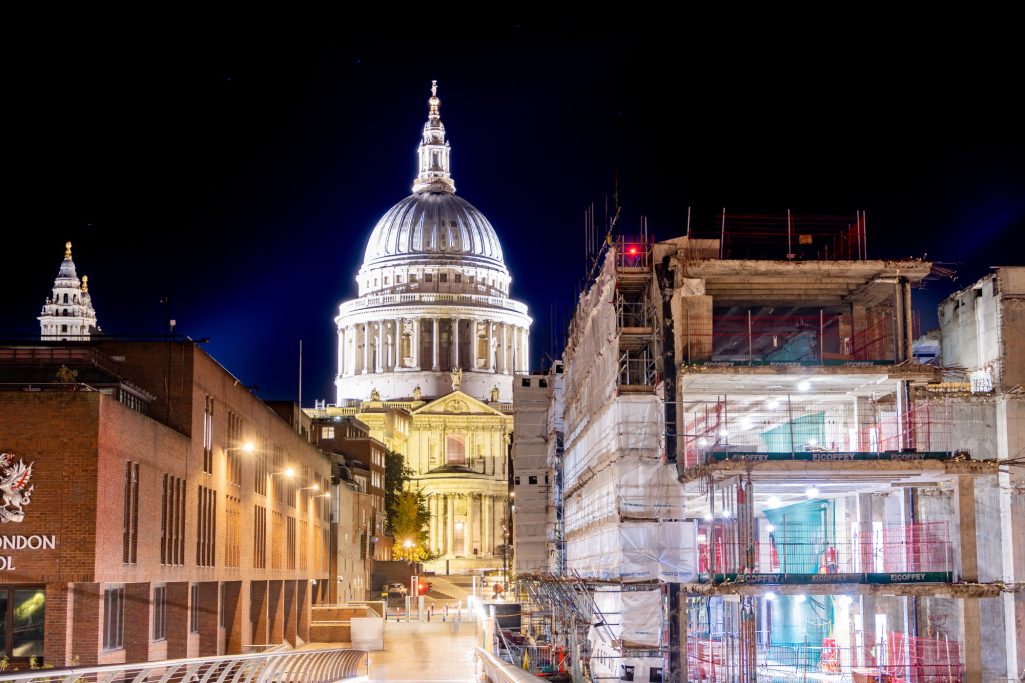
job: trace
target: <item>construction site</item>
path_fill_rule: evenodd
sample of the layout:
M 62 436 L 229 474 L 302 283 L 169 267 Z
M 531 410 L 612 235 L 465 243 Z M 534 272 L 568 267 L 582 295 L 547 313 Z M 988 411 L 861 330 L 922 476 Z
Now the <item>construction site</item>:
M 941 270 L 924 259 L 870 260 L 864 218 L 729 216 L 724 210 L 718 230 L 655 242 L 643 224 L 635 239 L 608 234 L 594 251 L 592 276 L 579 298 L 560 363 L 548 374 L 546 419 L 531 417 L 533 468 L 545 454 L 547 567 L 517 562 L 523 635 L 567 656 L 563 667 L 574 680 L 691 681 L 906 681 L 916 683 L 1018 679 L 1025 661 L 1025 607 L 1019 590 L 1025 558 L 1025 502 L 1020 467 L 1025 447 L 1025 268 L 1003 268 L 940 304 L 937 356 L 917 358 L 913 295 Z

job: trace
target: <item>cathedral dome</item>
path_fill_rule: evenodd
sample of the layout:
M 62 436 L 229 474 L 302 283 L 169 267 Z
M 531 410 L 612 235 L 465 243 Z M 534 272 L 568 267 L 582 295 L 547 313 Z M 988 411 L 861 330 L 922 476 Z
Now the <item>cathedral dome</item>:
M 420 401 L 420 397 L 437 398 L 458 390 L 487 403 L 511 402 L 513 375 L 529 371 L 529 332 L 531 321 L 526 304 L 510 298 L 511 278 L 495 228 L 479 210 L 456 194 L 451 171 L 451 146 L 447 140 L 435 81 L 432 85 L 428 116 L 417 151 L 418 164 L 411 195 L 398 202 L 379 219 L 369 238 L 357 280 L 358 297 L 341 303 L 335 321 L 338 333 L 338 372 L 335 381 L 339 406 L 351 401 L 379 400 Z
M 364 269 L 398 265 L 455 263 L 492 269 L 507 273 L 499 240 L 495 230 L 486 217 L 470 203 L 450 192 L 422 192 L 410 196 L 397 203 L 380 219 L 369 238 L 363 265 Z

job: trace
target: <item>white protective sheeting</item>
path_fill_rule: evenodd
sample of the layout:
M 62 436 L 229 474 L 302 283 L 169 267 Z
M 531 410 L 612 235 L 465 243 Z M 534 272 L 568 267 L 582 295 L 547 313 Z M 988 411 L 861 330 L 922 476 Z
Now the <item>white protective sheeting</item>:
M 686 515 L 686 503 L 684 489 L 677 479 L 675 466 L 665 464 L 659 459 L 628 455 L 608 464 L 598 471 L 570 496 L 565 500 L 565 521 L 567 533 L 596 524 L 634 519 L 645 521 L 683 519 Z
M 625 582 L 660 581 L 684 583 L 697 580 L 697 550 L 695 525 L 690 522 L 628 522 L 597 525 L 574 533 L 567 539 L 567 566 L 584 577 L 603 580 L 620 580 Z
M 595 624 L 607 624 L 607 626 L 593 626 L 589 635 L 593 642 L 602 641 L 611 645 L 615 641 L 621 641 L 624 645 L 658 647 L 662 627 L 661 590 L 625 591 L 617 587 L 610 587 L 606 589 L 598 588 L 593 595 L 595 605 L 598 611 L 595 615 Z
M 565 482 L 567 490 L 573 489 L 578 482 L 585 481 L 612 461 L 630 455 L 657 460 L 662 457 L 663 427 L 663 412 L 662 401 L 654 394 L 640 395 L 622 395 L 596 408 L 589 416 L 585 425 L 577 425 L 567 440 L 564 460 Z

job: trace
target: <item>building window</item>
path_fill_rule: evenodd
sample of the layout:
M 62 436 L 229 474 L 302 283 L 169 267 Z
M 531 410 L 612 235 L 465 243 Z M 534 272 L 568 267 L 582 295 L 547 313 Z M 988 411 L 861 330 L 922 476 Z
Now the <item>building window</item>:
M 284 547 L 284 517 L 280 512 L 271 511 L 271 542 L 270 546 L 271 552 L 271 569 L 282 569 L 282 558 Z
M 206 396 L 203 420 L 203 471 L 208 474 L 212 474 L 213 466 L 212 446 L 213 440 L 212 434 L 213 430 L 214 400 L 210 395 Z
M 425 282 L 432 282 L 433 280 L 433 274 L 431 273 L 425 273 L 424 278 Z
M 536 475 L 529 475 L 528 478 L 528 484 L 531 485 L 537 485 L 538 481 L 538 479 Z
M 241 480 L 241 458 L 240 453 L 242 449 L 243 437 L 243 422 L 242 417 L 232 412 L 228 412 L 228 427 L 226 457 L 226 474 L 228 482 L 239 487 Z
M 197 514 L 197 537 L 196 560 L 197 566 L 204 566 L 211 567 L 215 565 L 216 533 L 216 492 L 211 489 L 201 486 L 198 489 Z
M 190 588 L 190 633 L 199 633 L 200 629 L 199 592 L 199 584 L 193 584 Z
M 161 564 L 168 565 L 184 565 L 185 500 L 186 494 L 185 480 L 165 474 L 163 478 L 161 518 Z
M 153 601 L 153 640 L 158 641 L 166 639 L 166 585 L 155 586 Z
M 443 283 L 447 283 L 448 279 L 448 277 L 447 273 L 441 273 L 440 276 L 440 282 Z
M 461 274 L 456 274 L 454 275 L 454 279 L 456 283 L 460 283 L 462 282 L 462 278 Z
M 413 273 L 412 272 L 409 276 L 409 282 L 414 285 L 417 281 L 417 274 Z
M 266 496 L 267 490 L 267 481 L 268 473 L 267 469 L 268 453 L 267 443 L 265 439 L 262 444 L 262 448 L 255 455 L 256 464 L 255 469 L 255 493 Z M 275 449 L 279 448 L 275 445 Z
M 30 586 L 14 588 L 3 586 L 0 590 L 0 659 L 1 663 L 14 656 L 21 658 L 40 657 L 44 656 L 44 633 L 46 601 L 45 586 Z
M 253 566 L 258 569 L 266 568 L 266 535 L 267 525 L 266 510 L 263 506 L 257 505 L 254 508 L 254 543 Z
M 308 567 L 307 553 L 308 555 L 308 522 L 305 520 L 300 520 L 299 533 L 299 564 L 298 568 L 305 571 Z
M 322 439 L 335 439 L 335 429 L 332 425 L 332 427 L 322 427 Z
M 521 477 L 518 476 L 514 477 L 514 485 L 518 486 L 521 482 L 520 483 L 520 478 Z
M 240 568 L 241 546 L 241 499 L 226 495 L 225 502 L 226 528 L 225 545 L 225 567 Z
M 135 564 L 137 559 L 139 478 L 139 464 L 128 461 L 125 468 L 123 523 L 123 564 Z
M 67 333 L 68 331 L 68 327 L 65 323 L 64 325 L 61 325 L 61 332 L 63 333 Z
M 287 569 L 295 569 L 296 557 L 296 520 L 292 517 L 288 517 L 286 521 L 286 556 Z
M 396 274 L 395 279 L 396 284 L 401 284 L 402 282 L 402 275 L 397 275 Z
M 465 464 L 465 436 L 461 434 L 450 434 L 446 436 L 446 464 Z
M 123 648 L 124 610 L 124 586 L 105 589 L 104 593 L 103 650 L 114 650 Z

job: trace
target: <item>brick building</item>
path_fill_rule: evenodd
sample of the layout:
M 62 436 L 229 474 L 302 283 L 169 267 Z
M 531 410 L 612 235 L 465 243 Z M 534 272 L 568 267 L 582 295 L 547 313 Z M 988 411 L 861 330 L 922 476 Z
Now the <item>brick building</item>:
M 291 642 L 308 637 L 310 606 L 329 596 L 330 459 L 192 341 L 129 342 L 101 339 L 70 344 L 44 343 L 0 347 L 0 518 L 0 645 L 11 659 L 38 657 L 58 667 L 77 657 L 82 664 L 128 662 L 240 652 L 248 644 Z

